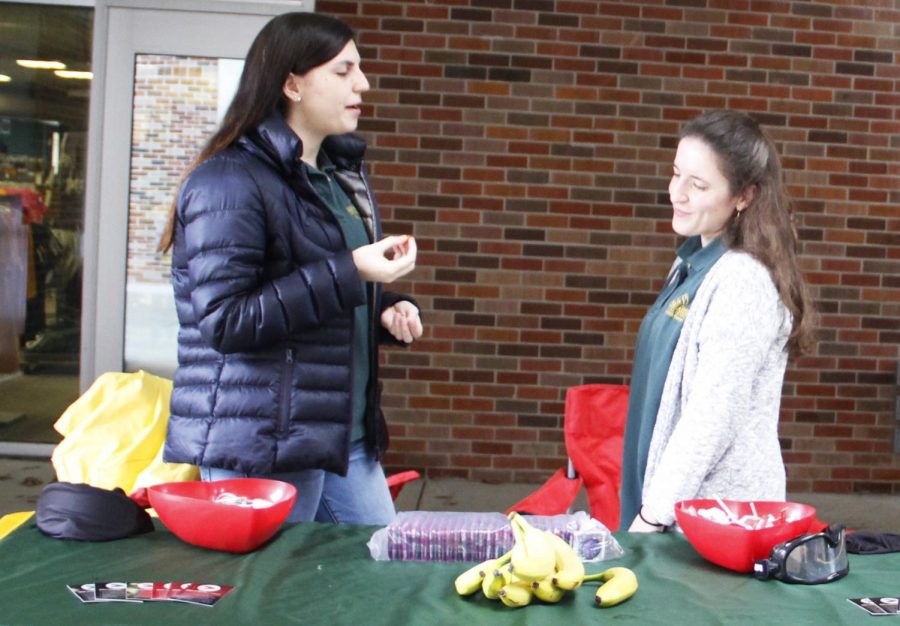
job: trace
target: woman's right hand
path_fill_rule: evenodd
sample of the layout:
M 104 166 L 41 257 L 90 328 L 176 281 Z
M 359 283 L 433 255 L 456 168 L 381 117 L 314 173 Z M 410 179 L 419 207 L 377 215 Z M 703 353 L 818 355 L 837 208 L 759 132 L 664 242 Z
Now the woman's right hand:
M 352 251 L 352 258 L 361 278 L 367 282 L 375 282 L 390 283 L 414 270 L 417 250 L 415 240 L 412 236 L 406 235 L 387 237 L 375 243 L 360 247 Z

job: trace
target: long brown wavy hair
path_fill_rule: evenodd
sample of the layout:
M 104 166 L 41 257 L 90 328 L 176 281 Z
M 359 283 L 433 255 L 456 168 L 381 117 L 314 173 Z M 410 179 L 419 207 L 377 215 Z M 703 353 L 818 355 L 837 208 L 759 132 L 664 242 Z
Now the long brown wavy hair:
M 757 259 L 767 268 L 783 302 L 793 317 L 792 329 L 787 344 L 787 350 L 792 357 L 811 352 L 815 343 L 815 311 L 810 292 L 801 270 L 798 257 L 798 241 L 792 208 L 784 184 L 781 162 L 773 142 L 753 119 L 745 114 L 729 110 L 713 110 L 700 115 L 686 124 L 679 134 L 681 138 L 690 137 L 700 139 L 717 155 L 720 168 L 729 183 L 732 196 L 739 196 L 752 187 L 753 197 L 749 205 L 739 213 L 735 211 L 729 219 L 722 234 L 722 240 L 727 248 L 745 251 Z
M 171 206 L 166 226 L 157 249 L 160 253 L 168 251 L 174 243 L 177 193 L 186 178 L 199 164 L 234 144 L 242 135 L 255 128 L 277 109 L 284 116 L 287 110 L 287 100 L 282 90 L 289 74 L 302 75 L 335 57 L 355 36 L 353 30 L 339 19 L 323 14 L 303 12 L 291 12 L 274 17 L 258 33 L 248 52 L 236 93 L 219 127 L 182 175 Z

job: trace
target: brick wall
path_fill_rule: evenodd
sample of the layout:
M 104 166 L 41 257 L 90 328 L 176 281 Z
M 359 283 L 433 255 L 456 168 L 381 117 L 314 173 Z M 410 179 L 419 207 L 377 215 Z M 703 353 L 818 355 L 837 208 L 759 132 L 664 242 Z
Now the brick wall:
M 562 423 L 564 389 L 591 382 L 627 383 L 637 327 L 673 257 L 677 241 L 671 231 L 666 189 L 679 124 L 703 110 L 723 106 L 751 112 L 769 129 L 782 154 L 801 227 L 805 268 L 822 314 L 818 353 L 790 366 L 785 386 L 781 432 L 791 491 L 900 493 L 900 455 L 893 454 L 895 373 L 900 343 L 900 10 L 894 0 L 821 1 L 691 0 L 600 1 L 578 0 L 497 0 L 363 1 L 318 0 L 316 10 L 342 16 L 358 30 L 364 68 L 372 84 L 361 129 L 370 141 L 370 165 L 389 233 L 414 232 L 421 250 L 418 268 L 400 287 L 415 294 L 424 308 L 427 332 L 413 349 L 391 351 L 384 356 L 385 402 L 394 442 L 386 464 L 392 469 L 416 468 L 430 475 L 497 481 L 540 481 L 563 464 Z

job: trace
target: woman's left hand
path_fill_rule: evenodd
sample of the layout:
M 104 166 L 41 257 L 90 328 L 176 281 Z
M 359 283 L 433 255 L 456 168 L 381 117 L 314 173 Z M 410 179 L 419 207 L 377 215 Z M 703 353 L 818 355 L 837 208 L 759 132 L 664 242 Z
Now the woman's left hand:
M 419 315 L 419 309 L 410 302 L 405 300 L 400 300 L 392 306 L 385 309 L 381 315 L 381 322 L 384 328 L 396 339 L 405 343 L 411 343 L 423 334 L 423 327 Z
M 640 512 L 634 519 L 627 532 L 651 533 L 652 532 L 662 532 L 665 530 L 665 526 L 657 523 L 652 519 L 645 521 Z
M 659 528 L 646 523 L 638 517 L 636 516 L 634 520 L 628 530 L 628 532 L 650 533 L 654 532 L 658 532 L 661 530 Z

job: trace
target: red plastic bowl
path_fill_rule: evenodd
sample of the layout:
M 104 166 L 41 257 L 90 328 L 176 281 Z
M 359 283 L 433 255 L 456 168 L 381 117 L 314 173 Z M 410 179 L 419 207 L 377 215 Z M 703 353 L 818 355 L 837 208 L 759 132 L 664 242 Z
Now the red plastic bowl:
M 769 557 L 772 549 L 775 545 L 806 533 L 815 519 L 815 508 L 805 504 L 789 502 L 757 501 L 753 503 L 758 515 L 764 517 L 770 514 L 781 520 L 770 527 L 751 530 L 735 524 L 718 523 L 688 511 L 692 506 L 695 510 L 714 508 L 721 509 L 716 499 L 694 499 L 678 502 L 675 507 L 676 518 L 687 539 L 700 555 L 718 565 L 739 572 L 751 572 L 756 560 Z M 724 500 L 725 505 L 738 517 L 754 514 L 749 501 L 736 501 Z
M 297 497 L 295 486 L 277 480 L 254 478 L 236 478 L 217 481 L 189 481 L 164 483 L 149 487 L 148 496 L 150 504 L 168 529 L 185 542 L 202 547 L 222 551 L 240 553 L 252 551 L 270 539 L 285 521 Z M 230 493 L 250 499 L 260 498 L 274 503 L 264 508 L 253 508 L 215 502 L 216 498 L 224 493 Z

